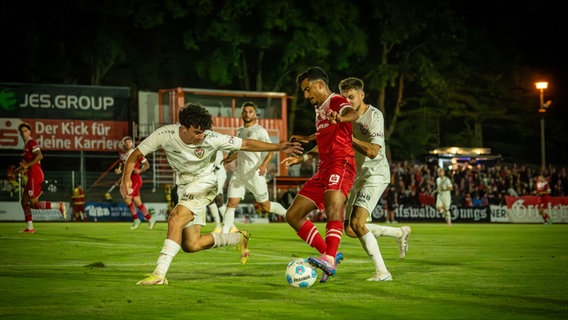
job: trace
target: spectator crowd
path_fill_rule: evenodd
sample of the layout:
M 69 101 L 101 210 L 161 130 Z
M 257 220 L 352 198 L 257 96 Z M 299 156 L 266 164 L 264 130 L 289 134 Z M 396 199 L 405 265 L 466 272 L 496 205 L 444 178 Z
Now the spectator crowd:
M 451 178 L 454 187 L 452 191 L 452 204 L 462 207 L 469 207 L 493 205 L 505 205 L 505 195 L 513 196 L 534 195 L 536 190 L 535 183 L 536 179 L 540 173 L 540 169 L 533 169 L 526 166 L 495 164 L 487 165 L 481 164 L 471 165 L 467 163 L 459 163 L 446 170 L 446 175 Z M 394 198 L 397 205 L 434 205 L 437 173 L 437 165 L 415 164 L 407 162 L 399 162 L 391 164 L 392 182 L 394 188 L 389 188 L 386 192 L 396 192 Z M 558 170 L 551 165 L 544 174 L 549 181 L 552 191 L 551 196 L 568 196 L 568 177 L 566 167 Z M 388 198 L 385 194 L 382 199 Z

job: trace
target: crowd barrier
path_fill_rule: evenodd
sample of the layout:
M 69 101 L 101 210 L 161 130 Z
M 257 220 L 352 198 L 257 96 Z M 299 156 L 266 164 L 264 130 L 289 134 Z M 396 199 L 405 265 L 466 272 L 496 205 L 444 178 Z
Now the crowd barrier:
M 539 214 L 537 205 L 538 197 L 532 196 L 511 197 L 506 196 L 506 205 L 494 205 L 475 207 L 459 207 L 455 205 L 451 206 L 452 223 L 544 223 Z M 116 222 L 123 221 L 132 221 L 131 215 L 124 203 L 92 202 L 86 202 L 86 210 L 89 221 L 103 222 L 110 221 Z M 401 223 L 424 222 L 445 222 L 444 218 L 438 214 L 434 206 L 427 205 L 421 206 L 399 205 L 396 209 L 396 220 Z M 553 223 L 568 223 L 568 197 L 549 197 L 549 201 L 546 207 L 547 212 L 551 217 Z M 19 202 L 0 202 L 0 221 L 24 221 L 24 216 Z M 239 204 L 236 214 L 237 222 L 267 223 L 269 220 L 258 218 L 252 204 Z M 49 210 L 32 210 L 34 217 L 34 221 L 65 221 L 57 208 Z M 167 203 L 145 203 L 150 213 L 159 221 L 167 221 Z M 378 205 L 372 213 L 373 222 L 385 222 L 385 210 Z M 68 212 L 67 220 L 72 221 L 72 213 L 67 202 Z M 144 220 L 143 216 L 139 213 L 140 218 Z

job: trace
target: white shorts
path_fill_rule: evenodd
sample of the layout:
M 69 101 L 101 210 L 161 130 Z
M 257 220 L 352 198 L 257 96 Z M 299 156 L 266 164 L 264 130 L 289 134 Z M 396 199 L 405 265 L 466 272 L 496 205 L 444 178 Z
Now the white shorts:
M 353 209 L 356 206 L 364 208 L 368 212 L 368 216 L 367 221 L 369 222 L 373 220 L 371 215 L 378 203 L 383 193 L 386 189 L 390 183 L 383 183 L 371 185 L 365 185 L 365 181 L 361 180 L 356 180 L 351 190 L 348 198 L 347 203 L 345 214 L 345 221 L 349 220 Z
M 440 208 L 441 207 L 445 209 L 445 210 L 449 210 L 451 205 L 451 193 L 449 192 L 445 193 L 440 193 L 437 195 L 436 202 L 436 208 Z
M 229 183 L 228 192 L 228 198 L 237 198 L 244 199 L 247 190 L 252 193 L 254 197 L 257 202 L 261 203 L 265 202 L 269 200 L 268 188 L 265 176 L 257 174 L 248 176 L 240 176 L 237 174 L 233 174 Z
M 192 212 L 195 218 L 184 227 L 198 224 L 199 225 L 206 226 L 206 208 L 214 199 L 216 195 L 216 180 L 212 179 L 203 179 L 196 182 L 178 186 L 177 194 L 179 199 L 178 204 L 184 206 Z

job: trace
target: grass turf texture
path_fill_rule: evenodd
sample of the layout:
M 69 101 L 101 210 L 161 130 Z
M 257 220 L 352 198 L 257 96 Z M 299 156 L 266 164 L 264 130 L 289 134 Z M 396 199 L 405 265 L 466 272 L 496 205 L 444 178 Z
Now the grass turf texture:
M 181 252 L 175 257 L 168 273 L 169 286 L 136 286 L 136 282 L 152 271 L 166 235 L 167 224 L 158 222 L 154 230 L 147 230 L 145 223 L 137 230 L 130 230 L 130 223 L 59 223 L 35 222 L 36 234 L 19 234 L 25 223 L 0 223 L 0 319 L 325 319 L 565 319 L 568 311 L 567 241 L 568 225 L 454 224 L 451 228 L 443 224 L 413 224 L 408 256 L 403 260 L 397 259 L 397 245 L 393 238 L 379 237 L 381 251 L 394 280 L 390 282 L 366 282 L 374 271 L 372 263 L 357 240 L 344 236 L 340 248 L 346 258 L 338 267 L 337 275 L 324 284 L 318 282 L 309 289 L 293 288 L 286 283 L 285 270 L 287 263 L 295 258 L 316 255 L 315 249 L 308 247 L 287 224 L 279 223 L 237 226 L 252 233 L 250 248 L 252 252 L 248 265 L 240 266 L 238 254 L 233 247 L 218 248 L 190 254 Z M 214 226 L 208 224 L 202 232 L 210 232 Z M 326 227 L 322 224 L 317 224 L 321 232 Z

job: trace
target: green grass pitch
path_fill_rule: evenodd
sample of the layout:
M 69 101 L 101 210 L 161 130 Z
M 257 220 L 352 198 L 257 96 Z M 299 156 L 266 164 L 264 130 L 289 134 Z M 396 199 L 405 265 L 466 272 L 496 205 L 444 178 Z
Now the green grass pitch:
M 181 252 L 175 257 L 168 274 L 169 286 L 144 287 L 134 284 L 153 270 L 167 230 L 166 223 L 158 223 L 154 230 L 147 230 L 145 223 L 137 230 L 129 230 L 130 223 L 35 222 L 36 234 L 21 234 L 24 223 L 0 223 L 0 319 L 316 319 L 568 319 L 568 225 L 458 224 L 449 227 L 444 224 L 412 224 L 408 256 L 402 260 L 397 259 L 397 246 L 394 238 L 378 238 L 382 254 L 394 280 L 389 282 L 366 282 L 367 278 L 374 272 L 373 264 L 361 247 L 358 240 L 344 236 L 340 248 L 346 259 L 338 266 L 337 275 L 324 284 L 317 282 L 312 288 L 300 289 L 289 286 L 285 279 L 285 267 L 293 258 L 315 256 L 316 252 L 299 239 L 291 227 L 284 223 L 236 225 L 251 232 L 250 248 L 252 253 L 248 265 L 241 266 L 238 254 L 233 247 L 218 248 L 190 254 Z M 212 232 L 213 226 L 208 224 L 202 232 Z M 318 223 L 321 233 L 325 224 Z

